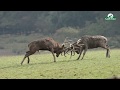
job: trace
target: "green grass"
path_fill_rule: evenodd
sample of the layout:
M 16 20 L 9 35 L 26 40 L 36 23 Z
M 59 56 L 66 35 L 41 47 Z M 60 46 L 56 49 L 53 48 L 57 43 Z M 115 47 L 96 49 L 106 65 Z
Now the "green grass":
M 60 56 L 57 58 L 56 59 L 57 62 L 53 62 L 53 57 L 51 53 L 47 54 L 40 54 L 31 55 L 30 58 L 30 64 L 27 64 L 27 58 L 25 61 L 22 66 L 20 64 L 24 56 L 4 56 L 0 57 L 0 79 L 100 79 L 109 78 L 113 76 L 113 75 L 120 76 L 120 50 L 118 49 L 111 50 L 111 58 L 105 58 L 106 50 L 100 49 L 102 50 L 98 50 L 92 51 L 88 50 L 83 60 L 75 60 L 78 56 L 77 54 L 70 59 L 69 60 L 70 56 L 68 54 L 67 57 L 61 56 Z

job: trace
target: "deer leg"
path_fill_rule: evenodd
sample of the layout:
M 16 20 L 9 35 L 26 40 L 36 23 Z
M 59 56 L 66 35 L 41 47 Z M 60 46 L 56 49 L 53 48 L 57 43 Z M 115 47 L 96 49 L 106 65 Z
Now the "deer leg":
M 21 63 L 21 66 L 26 58 L 27 57 L 29 56 L 29 51 L 27 51 Z
M 53 56 L 54 60 L 55 63 L 56 61 L 56 59 L 54 54 L 54 50 L 52 48 L 51 52 Z
M 28 65 L 30 61 L 29 57 L 28 56 Z
M 63 52 L 65 57 L 67 56 L 65 55 L 66 53 L 64 50 L 61 54 L 61 56 L 63 56 L 62 54 Z
M 107 48 L 106 57 L 109 57 L 108 52 L 109 54 L 109 50 Z
M 65 50 L 64 53 L 64 55 L 66 58 L 65 54 Z M 61 56 L 63 56 L 62 53 L 63 53 L 62 51 Z
M 54 62 L 56 62 L 56 59 L 54 53 L 52 51 L 52 54 L 54 58 Z
M 21 63 L 21 65 L 22 65 L 26 57 L 26 55 L 25 55 Z
M 39 49 L 38 52 L 40 55 Z
M 84 50 L 82 59 L 81 60 L 83 59 L 87 51 L 88 47 L 89 46 L 85 46 L 85 50 Z
M 75 54 L 75 50 L 73 51 L 74 53 L 72 56 L 76 55 Z
M 31 51 L 27 51 L 21 63 L 21 66 L 26 58 L 27 57 L 29 57 L 29 52 Z
M 26 57 L 28 57 L 28 64 L 30 61 L 29 56 L 35 53 L 37 51 L 31 52 L 32 51 L 27 51 L 21 63 L 21 65 L 22 65 Z
M 66 58 L 65 52 L 64 50 L 64 55 Z M 63 57 L 62 53 L 61 54 Z
M 107 55 L 105 56 L 110 58 L 110 50 L 108 45 L 103 46 L 101 47 L 107 50 L 106 54 Z
M 108 49 L 107 48 L 106 57 L 110 58 L 110 50 Z
M 79 60 L 80 57 L 83 50 L 83 49 L 78 51 L 80 52 L 78 58 L 75 60 Z
M 71 53 L 70 60 L 72 56 L 72 50 Z
M 82 59 L 81 60 L 83 59 L 85 55 L 87 50 L 84 50 Z
M 108 56 L 110 59 L 110 49 L 108 44 L 107 46 L 108 50 L 107 48 Z
M 75 55 L 75 50 L 71 50 L 71 54 L 70 58 L 71 60 L 71 57 Z M 72 54 L 73 51 L 74 54 Z
M 64 56 L 62 54 L 61 52 L 61 56 Z
M 71 56 L 74 56 L 75 54 L 75 47 L 73 45 L 73 49 L 74 55 Z

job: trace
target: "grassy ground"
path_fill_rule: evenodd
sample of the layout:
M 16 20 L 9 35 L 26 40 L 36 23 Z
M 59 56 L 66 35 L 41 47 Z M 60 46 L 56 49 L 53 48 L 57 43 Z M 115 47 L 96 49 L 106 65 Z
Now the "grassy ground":
M 22 60 L 24 56 L 4 56 L 0 57 L 0 78 L 3 79 L 41 79 L 100 79 L 109 78 L 113 76 L 113 75 L 120 76 L 120 50 L 118 49 L 111 50 L 111 58 L 105 58 L 106 50 L 101 49 L 103 50 L 88 51 L 85 56 L 83 60 L 75 60 L 78 56 L 77 54 L 70 59 L 70 57 L 68 54 L 67 57 L 61 56 L 60 55 L 57 59 L 56 57 L 57 62 L 53 62 L 53 57 L 51 53 L 47 54 L 34 55 L 30 56 L 30 64 L 27 64 L 27 58 L 25 61 L 21 66 L 20 63 Z

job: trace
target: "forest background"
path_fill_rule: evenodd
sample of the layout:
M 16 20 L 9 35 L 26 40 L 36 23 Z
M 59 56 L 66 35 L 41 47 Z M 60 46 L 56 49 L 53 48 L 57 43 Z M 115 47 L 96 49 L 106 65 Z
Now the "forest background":
M 109 44 L 111 49 L 114 48 L 120 48 L 120 12 L 118 11 L 0 11 L 0 55 L 20 55 L 25 53 L 28 48 L 28 43 L 29 43 L 34 40 L 37 40 L 44 37 L 51 37 L 57 41 L 57 42 L 62 43 L 66 37 L 68 37 L 72 40 L 74 41 L 80 38 L 81 36 L 86 35 L 103 35 L 107 37 L 109 42 L 107 43 Z M 117 20 L 105 20 L 105 19 L 109 13 L 112 13 L 116 19 Z

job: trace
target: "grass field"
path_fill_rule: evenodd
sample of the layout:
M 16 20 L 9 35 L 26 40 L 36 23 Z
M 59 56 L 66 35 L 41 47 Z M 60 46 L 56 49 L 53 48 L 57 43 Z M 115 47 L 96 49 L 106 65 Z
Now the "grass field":
M 77 60 L 75 59 L 79 56 L 77 54 L 70 59 L 70 57 L 68 54 L 67 57 L 61 56 L 60 55 L 57 59 L 56 57 L 57 62 L 53 62 L 53 57 L 51 53 L 47 54 L 37 54 L 30 56 L 30 64 L 27 64 L 27 58 L 25 61 L 22 66 L 20 64 L 24 56 L 4 56 L 0 57 L 0 79 L 104 79 L 112 77 L 113 75 L 120 76 L 120 51 L 119 49 L 115 49 L 111 50 L 111 58 L 107 58 L 105 57 L 106 53 L 106 50 L 100 49 L 102 50 L 94 50 L 96 51 L 91 50 L 91 52 L 89 49 L 85 56 L 83 60 Z

